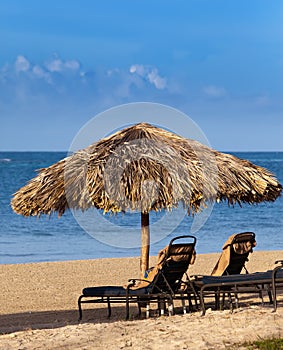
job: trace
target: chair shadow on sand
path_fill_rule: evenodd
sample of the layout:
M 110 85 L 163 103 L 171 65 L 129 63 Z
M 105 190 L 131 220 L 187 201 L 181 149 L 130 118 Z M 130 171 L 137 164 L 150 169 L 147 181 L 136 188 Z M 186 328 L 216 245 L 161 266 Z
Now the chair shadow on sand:
M 113 312 L 111 318 L 107 317 L 107 307 L 99 307 L 89 308 L 84 310 L 84 320 L 79 321 L 78 309 L 68 310 L 46 311 L 30 312 L 16 313 L 14 314 L 0 315 L 0 335 L 12 333 L 20 331 L 46 329 L 54 329 L 70 325 L 77 325 L 87 323 L 111 323 L 119 321 L 125 321 L 125 305 L 115 305 L 113 308 Z M 145 313 L 142 313 L 139 317 L 138 308 L 134 305 L 130 305 L 130 320 L 139 320 L 146 319 Z M 248 306 L 261 304 L 258 299 L 247 297 L 248 298 L 242 297 L 242 305 L 246 305 Z M 183 315 L 183 311 L 181 306 L 175 308 L 175 314 Z M 157 308 L 156 309 L 156 316 L 153 309 L 150 317 L 159 317 Z
M 113 309 L 113 315 L 109 319 L 107 316 L 107 308 L 103 307 L 90 308 L 84 310 L 84 321 L 79 321 L 78 309 L 70 310 L 45 311 L 17 313 L 13 314 L 0 315 L 0 335 L 21 331 L 41 329 L 53 329 L 71 325 L 76 325 L 84 323 L 110 323 L 125 320 L 125 307 L 116 305 Z M 143 314 L 140 318 L 138 316 L 138 309 L 133 305 L 130 309 L 131 319 L 139 319 L 145 318 Z

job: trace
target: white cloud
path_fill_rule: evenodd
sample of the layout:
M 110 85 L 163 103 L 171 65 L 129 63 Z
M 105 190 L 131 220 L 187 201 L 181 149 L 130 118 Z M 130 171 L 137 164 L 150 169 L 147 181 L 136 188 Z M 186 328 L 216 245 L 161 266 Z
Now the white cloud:
M 135 64 L 130 67 L 129 72 L 132 74 L 136 74 L 141 77 L 143 78 L 151 84 L 153 84 L 157 89 L 162 90 L 166 88 L 167 84 L 167 80 L 159 75 L 158 72 L 157 68 L 150 66 L 146 66 L 139 64 Z
M 57 57 L 55 57 L 55 58 L 45 63 L 46 68 L 51 72 L 61 72 L 64 70 L 73 70 L 73 71 L 81 69 L 80 68 L 80 63 L 76 60 L 72 60 L 64 61 Z
M 51 72 L 60 72 L 62 69 L 63 63 L 60 58 L 59 60 L 58 58 L 56 59 L 54 59 L 50 61 L 45 64 L 47 69 Z
M 116 68 L 112 69 L 108 69 L 107 72 L 107 76 L 110 77 L 115 75 L 116 74 L 120 74 L 121 70 L 120 72 L 120 69 Z
M 218 87 L 213 85 L 211 85 L 203 88 L 204 93 L 210 97 L 215 98 L 223 97 L 227 95 L 227 94 L 226 90 L 222 87 Z
M 130 73 L 135 73 L 139 75 L 140 76 L 145 77 L 146 73 L 146 70 L 144 66 L 139 64 L 135 64 L 130 67 Z
M 35 65 L 32 69 L 33 74 L 38 78 L 40 78 L 44 79 L 50 84 L 52 83 L 52 79 L 50 73 L 46 72 L 43 68 L 38 65 Z
M 159 76 L 158 73 L 157 69 L 153 69 L 148 75 L 148 80 L 149 78 L 150 83 L 154 84 L 157 89 L 163 90 L 166 86 L 166 79 Z
M 18 55 L 14 65 L 17 72 L 21 72 L 21 71 L 25 72 L 29 70 L 30 68 L 30 62 L 22 55 Z
M 68 60 L 70 61 L 66 61 L 64 64 L 64 67 L 67 69 L 73 70 L 77 70 L 80 69 L 80 63 L 76 60 Z

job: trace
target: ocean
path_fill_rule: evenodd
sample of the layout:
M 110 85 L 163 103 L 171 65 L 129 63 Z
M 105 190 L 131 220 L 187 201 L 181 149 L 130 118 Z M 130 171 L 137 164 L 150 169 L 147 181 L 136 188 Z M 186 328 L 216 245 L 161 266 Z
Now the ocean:
M 23 217 L 14 213 L 10 206 L 10 201 L 14 193 L 36 175 L 36 170 L 50 165 L 66 156 L 66 152 L 0 152 L 0 264 L 6 264 L 102 258 L 140 256 L 139 244 L 140 236 L 140 213 L 128 213 L 115 216 L 104 215 L 97 210 L 90 210 L 85 216 L 80 213 L 68 211 L 59 219 L 56 215 L 36 217 Z M 246 231 L 255 231 L 257 242 L 256 250 L 283 250 L 283 195 L 274 202 L 230 207 L 225 203 L 217 203 L 205 211 L 199 216 L 188 216 L 182 208 L 172 212 L 150 213 L 151 235 L 152 244 L 150 250 L 150 255 L 155 255 L 175 236 L 185 234 L 194 234 L 197 238 L 197 253 L 220 252 L 223 244 L 230 234 Z M 283 184 L 283 152 L 230 152 L 237 156 L 251 161 L 270 170 Z

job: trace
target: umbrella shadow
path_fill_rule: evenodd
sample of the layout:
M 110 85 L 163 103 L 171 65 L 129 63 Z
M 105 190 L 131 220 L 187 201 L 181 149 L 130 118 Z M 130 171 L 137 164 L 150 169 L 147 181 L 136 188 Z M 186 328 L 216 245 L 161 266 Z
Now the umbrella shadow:
M 125 307 L 116 306 L 118 307 L 113 307 L 113 312 L 111 318 L 107 318 L 107 308 L 99 308 L 85 309 L 83 312 L 83 320 L 79 321 L 79 317 L 78 310 L 65 310 L 47 311 L 27 312 L 11 314 L 0 315 L 0 334 L 6 334 L 21 331 L 41 329 L 53 329 L 71 325 L 77 325 L 83 323 L 110 323 L 118 321 L 125 320 Z M 131 308 L 131 319 L 139 319 L 137 309 Z M 141 319 L 144 317 L 141 314 Z

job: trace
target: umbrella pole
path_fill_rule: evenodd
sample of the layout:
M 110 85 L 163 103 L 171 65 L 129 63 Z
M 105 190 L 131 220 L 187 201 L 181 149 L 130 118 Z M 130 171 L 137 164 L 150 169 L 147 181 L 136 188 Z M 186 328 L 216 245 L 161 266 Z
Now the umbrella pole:
M 149 213 L 141 213 L 141 258 L 140 262 L 141 278 L 144 278 L 144 274 L 145 272 L 149 267 L 149 254 L 150 240 L 149 219 Z

